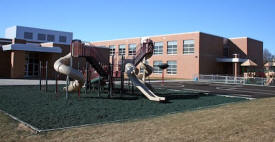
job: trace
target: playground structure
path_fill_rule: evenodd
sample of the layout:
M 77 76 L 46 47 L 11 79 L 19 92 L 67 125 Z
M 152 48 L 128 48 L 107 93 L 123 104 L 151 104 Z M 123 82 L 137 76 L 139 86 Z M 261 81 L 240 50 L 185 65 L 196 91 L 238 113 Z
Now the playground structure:
M 124 71 L 127 75 L 132 84 L 138 88 L 149 100 L 154 101 L 165 101 L 165 97 L 160 97 L 154 94 L 150 89 L 153 89 L 150 84 L 146 83 L 146 79 L 152 72 L 152 67 L 145 64 L 146 60 L 152 56 L 154 46 L 153 41 L 149 39 L 142 40 L 141 46 L 136 55 L 131 59 L 125 59 L 123 55 L 121 58 L 117 57 L 111 56 L 111 62 L 110 64 L 109 48 L 103 47 L 98 47 L 94 46 L 89 43 L 83 43 L 79 40 L 72 41 L 71 46 L 70 53 L 63 57 L 57 60 L 54 64 L 54 68 L 57 72 L 62 74 L 67 75 L 67 83 L 65 88 L 66 92 L 66 98 L 68 98 L 68 92 L 78 91 L 78 93 L 83 86 L 86 92 L 87 88 L 91 88 L 91 80 L 95 80 L 99 82 L 98 87 L 99 93 L 103 84 L 108 84 L 108 97 L 112 96 L 113 89 L 114 79 L 119 78 L 120 84 L 120 92 L 123 93 L 124 81 Z M 86 58 L 86 69 L 85 76 L 79 71 L 73 68 L 73 58 Z M 139 70 L 136 68 L 139 64 L 144 71 L 143 73 L 139 73 Z M 88 67 L 87 62 L 91 65 L 93 69 Z M 69 78 L 74 79 L 74 81 L 70 83 Z M 117 63 L 115 65 L 115 58 Z
M 270 85 L 275 83 L 274 78 L 275 80 L 275 61 L 270 61 L 272 62 L 268 62 L 264 65 L 265 69 L 266 83 L 266 85 Z

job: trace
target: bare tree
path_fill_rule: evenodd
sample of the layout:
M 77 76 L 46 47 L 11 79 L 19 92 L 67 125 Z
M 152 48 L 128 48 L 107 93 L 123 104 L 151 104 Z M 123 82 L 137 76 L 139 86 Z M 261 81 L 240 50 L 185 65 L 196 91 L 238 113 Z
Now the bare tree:
M 269 50 L 265 48 L 263 52 L 263 59 L 264 63 L 269 62 L 267 61 L 272 61 L 272 60 L 274 57 L 275 56 L 271 54 Z

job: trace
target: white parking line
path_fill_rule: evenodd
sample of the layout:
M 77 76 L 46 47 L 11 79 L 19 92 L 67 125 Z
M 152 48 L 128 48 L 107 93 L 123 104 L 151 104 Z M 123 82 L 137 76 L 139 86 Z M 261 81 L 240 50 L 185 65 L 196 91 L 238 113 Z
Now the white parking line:
M 256 99 L 257 98 L 247 97 L 238 96 L 224 95 L 217 95 L 220 96 L 232 98 L 242 98 L 250 100 Z
M 250 97 L 251 99 L 251 95 L 238 94 L 231 94 L 233 95 L 245 97 Z
M 205 93 L 209 93 L 211 91 L 203 90 L 191 89 L 184 89 L 182 90 L 190 91 L 201 92 Z
M 228 90 L 238 92 L 243 92 L 257 94 L 263 94 L 273 96 L 275 96 L 275 94 L 273 93 L 258 92 L 256 91 L 247 91 L 241 90 L 238 88 L 229 88 L 223 89 L 225 88 L 216 87 L 217 90 Z

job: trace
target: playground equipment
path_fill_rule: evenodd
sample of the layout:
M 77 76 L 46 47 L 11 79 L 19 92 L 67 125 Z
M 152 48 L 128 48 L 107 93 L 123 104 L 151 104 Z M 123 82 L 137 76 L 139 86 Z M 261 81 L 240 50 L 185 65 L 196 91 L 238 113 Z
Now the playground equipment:
M 149 88 L 153 87 L 147 84 L 145 79 L 152 73 L 152 67 L 145 64 L 146 60 L 152 56 L 153 52 L 153 44 L 152 40 L 146 39 L 142 44 L 141 48 L 137 52 L 136 56 L 132 59 L 125 59 L 123 55 L 121 58 L 116 57 L 117 64 L 115 64 L 115 57 L 111 55 L 111 64 L 109 57 L 109 48 L 103 47 L 97 47 L 92 45 L 88 43 L 83 43 L 79 40 L 74 40 L 71 45 L 70 53 L 63 57 L 57 60 L 54 64 L 54 69 L 59 73 L 67 75 L 67 87 L 65 87 L 66 91 L 66 96 L 68 96 L 68 92 L 76 91 L 80 92 L 80 90 L 84 84 L 85 89 L 85 93 L 88 86 L 90 87 L 91 82 L 98 82 L 98 90 L 100 95 L 101 85 L 102 84 L 108 83 L 108 97 L 112 96 L 113 84 L 113 79 L 120 78 L 120 93 L 122 94 L 124 86 L 124 71 L 126 72 L 132 84 L 136 86 L 149 100 L 156 101 L 165 101 L 165 97 L 160 97 L 154 94 Z M 92 66 L 93 70 L 89 69 L 88 65 L 86 63 L 86 72 L 85 77 L 77 70 L 72 67 L 73 57 L 78 58 L 85 58 L 88 63 Z M 144 72 L 140 74 L 136 67 L 140 64 L 142 69 L 144 69 Z M 73 83 L 69 83 L 69 78 L 75 79 Z M 99 75 L 92 75 L 94 71 Z
M 265 85 L 269 86 L 269 84 L 270 86 L 273 82 L 274 84 L 275 72 L 267 72 L 265 73 L 266 77 L 266 81 Z
M 127 63 L 125 67 L 125 71 L 127 74 L 127 75 L 131 81 L 147 98 L 152 101 L 164 101 L 166 100 L 165 97 L 160 97 L 154 94 L 146 85 L 145 81 L 146 77 L 150 75 L 152 72 L 152 67 L 149 67 L 151 66 L 145 64 L 146 60 L 147 59 L 148 59 L 152 56 L 153 52 L 153 44 L 152 40 L 148 39 L 147 38 L 144 42 L 143 40 L 142 47 L 137 51 L 137 55 L 134 58 L 134 59 L 133 63 Z M 136 67 L 142 60 L 143 62 L 141 65 L 144 70 L 142 77 L 142 80 L 141 80 L 137 77 L 139 72 L 137 68 Z
M 76 91 L 80 92 L 80 90 L 85 83 L 85 91 L 87 87 L 90 79 L 91 78 L 88 78 L 89 75 L 88 70 L 88 66 L 86 63 L 86 82 L 82 73 L 72 67 L 73 57 L 80 57 L 85 58 L 87 62 L 89 62 L 99 75 L 105 79 L 108 78 L 109 55 L 109 48 L 91 46 L 93 45 L 84 44 L 79 40 L 74 40 L 71 45 L 71 52 L 65 56 L 57 60 L 54 64 L 54 69 L 59 73 L 67 75 L 67 87 L 65 87 L 66 91 L 66 97 L 68 92 Z M 69 83 L 69 78 L 71 78 L 75 80 L 73 83 Z
M 162 86 L 164 86 L 164 70 L 168 68 L 170 66 L 166 63 L 162 64 L 158 66 L 162 71 Z
M 273 85 L 275 81 L 274 77 L 275 79 L 275 61 L 269 61 L 271 62 L 267 62 L 264 66 L 265 66 L 266 73 L 265 71 L 266 81 L 265 85 L 270 86 L 268 85 Z
M 62 74 L 64 74 L 73 79 L 75 79 L 75 80 L 72 84 L 71 82 L 67 88 L 69 92 L 76 91 L 82 87 L 85 81 L 84 76 L 77 70 L 68 65 L 70 61 L 72 55 L 70 53 L 63 57 L 62 57 L 59 59 L 54 63 L 54 69 L 58 72 Z
M 41 92 L 44 88 L 45 92 L 47 92 L 48 88 L 48 61 L 44 62 L 46 63 L 44 65 L 42 61 L 40 61 L 39 64 L 39 87 Z

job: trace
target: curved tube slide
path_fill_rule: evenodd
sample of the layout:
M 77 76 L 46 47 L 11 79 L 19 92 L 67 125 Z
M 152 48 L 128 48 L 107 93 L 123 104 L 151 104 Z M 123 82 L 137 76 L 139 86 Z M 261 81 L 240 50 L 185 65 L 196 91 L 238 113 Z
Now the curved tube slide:
M 152 101 L 165 101 L 165 97 L 160 97 L 154 94 L 140 79 L 139 80 L 135 74 L 136 69 L 134 65 L 130 63 L 127 63 L 125 67 L 125 71 L 127 74 L 127 75 L 129 78 L 134 84 L 148 99 Z
M 65 75 L 67 75 L 71 78 L 76 80 L 75 81 L 70 83 L 68 87 L 68 91 L 70 92 L 74 91 L 78 91 L 78 89 L 82 87 L 85 81 L 84 76 L 77 70 L 72 68 L 69 64 L 71 56 L 71 53 L 70 53 L 63 57 L 62 57 L 55 61 L 54 65 L 54 69 L 58 72 Z

